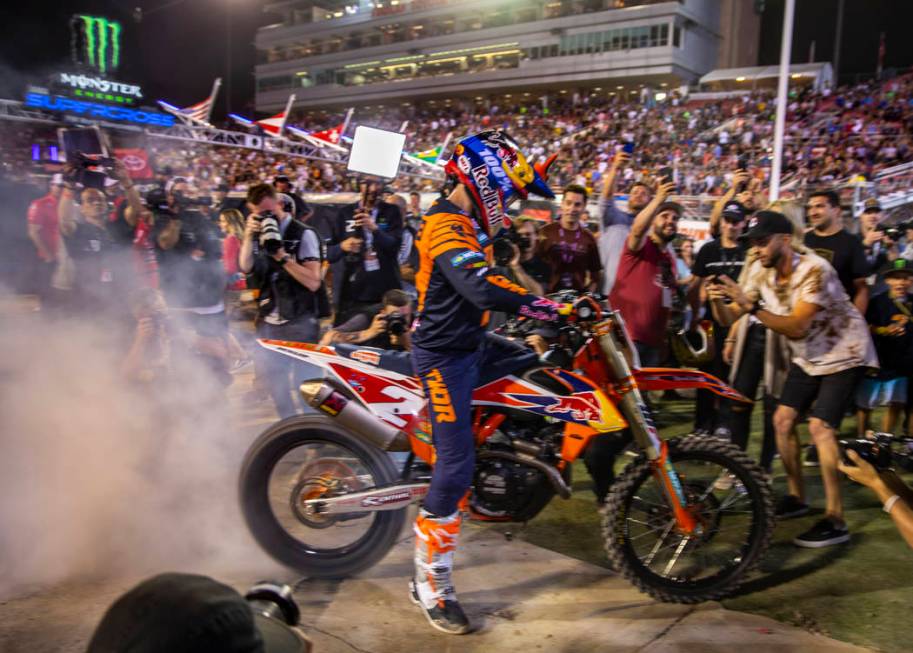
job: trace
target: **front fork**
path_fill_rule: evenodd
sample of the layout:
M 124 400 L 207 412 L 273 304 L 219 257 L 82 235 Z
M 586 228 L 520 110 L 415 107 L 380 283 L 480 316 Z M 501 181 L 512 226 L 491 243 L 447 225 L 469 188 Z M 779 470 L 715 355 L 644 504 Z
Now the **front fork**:
M 619 409 L 628 421 L 634 441 L 651 462 L 653 473 L 660 483 L 669 505 L 672 509 L 678 529 L 685 534 L 692 534 L 697 526 L 697 520 L 687 508 L 687 501 L 681 483 L 669 459 L 667 443 L 661 440 L 649 409 L 646 404 L 619 341 L 623 340 L 627 348 L 633 352 L 633 343 L 627 338 L 621 316 L 616 313 L 594 326 L 594 332 L 604 354 L 612 376 L 615 380 L 615 389 L 620 397 Z

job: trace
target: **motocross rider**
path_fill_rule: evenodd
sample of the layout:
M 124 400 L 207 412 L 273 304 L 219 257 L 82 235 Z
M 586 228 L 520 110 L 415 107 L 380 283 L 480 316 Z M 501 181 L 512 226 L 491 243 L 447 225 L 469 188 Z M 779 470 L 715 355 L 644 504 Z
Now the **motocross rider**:
M 438 200 L 423 218 L 418 237 L 419 268 L 416 278 L 418 309 L 412 341 L 412 362 L 425 390 L 436 455 L 430 487 L 415 522 L 415 573 L 410 585 L 412 601 L 421 606 L 432 626 L 449 634 L 465 634 L 471 627 L 456 597 L 451 577 L 461 518 L 458 506 L 469 490 L 473 479 L 475 448 L 470 412 L 471 396 L 482 368 L 504 352 L 484 336 L 490 310 L 516 313 L 552 323 L 572 308 L 537 296 L 492 271 L 492 239 L 506 224 L 506 208 L 512 199 L 524 198 L 531 192 L 549 199 L 555 196 L 545 183 L 546 171 L 554 156 L 543 166 L 531 167 L 512 139 L 501 131 L 486 131 L 461 140 L 444 169 L 455 186 L 447 198 Z

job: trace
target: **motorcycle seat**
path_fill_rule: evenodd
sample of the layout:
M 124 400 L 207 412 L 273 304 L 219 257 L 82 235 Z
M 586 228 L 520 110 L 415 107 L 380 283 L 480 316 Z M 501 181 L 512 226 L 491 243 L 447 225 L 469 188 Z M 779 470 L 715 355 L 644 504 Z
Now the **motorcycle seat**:
M 537 354 L 524 346 L 488 332 L 485 337 L 485 355 L 481 367 L 478 385 L 482 386 L 504 376 L 542 364 Z M 410 352 L 406 351 L 387 350 L 350 344 L 337 344 L 333 346 L 337 354 L 343 357 L 407 376 L 415 376 Z

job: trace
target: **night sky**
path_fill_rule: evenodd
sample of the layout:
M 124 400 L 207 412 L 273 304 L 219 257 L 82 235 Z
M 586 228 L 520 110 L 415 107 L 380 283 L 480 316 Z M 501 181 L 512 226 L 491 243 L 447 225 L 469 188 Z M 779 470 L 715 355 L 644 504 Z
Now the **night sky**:
M 6 32 L 0 42 L 0 97 L 20 99 L 28 81 L 37 82 L 70 63 L 69 17 L 82 12 L 118 19 L 124 24 L 123 61 L 117 80 L 142 84 L 147 100 L 165 99 L 181 107 L 205 99 L 216 76 L 226 77 L 226 58 L 229 17 L 232 59 L 231 110 L 252 115 L 254 88 L 253 69 L 255 61 L 254 38 L 257 27 L 279 21 L 277 17 L 263 13 L 264 0 L 86 0 L 78 2 L 51 2 L 35 0 L 24 3 L 5 2 L 0 14 Z M 855 74 L 871 73 L 875 69 L 880 31 L 886 33 L 886 67 L 908 68 L 913 65 L 913 49 L 908 32 L 913 22 L 913 3 L 909 0 L 847 0 L 840 68 L 841 81 L 850 81 Z M 807 61 L 810 41 L 816 41 L 816 61 L 832 59 L 837 0 L 798 0 L 792 61 Z M 759 64 L 778 63 L 783 0 L 767 0 L 763 19 Z M 217 120 L 225 116 L 227 82 L 223 86 L 213 117 Z M 145 16 L 139 23 L 135 22 L 133 8 L 142 7 Z

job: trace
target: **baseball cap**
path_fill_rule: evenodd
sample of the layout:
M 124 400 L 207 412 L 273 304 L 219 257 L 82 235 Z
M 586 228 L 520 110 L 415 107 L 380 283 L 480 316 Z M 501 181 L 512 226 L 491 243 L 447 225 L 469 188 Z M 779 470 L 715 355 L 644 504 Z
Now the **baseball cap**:
M 656 214 L 669 210 L 675 211 L 680 218 L 684 212 L 684 207 L 680 204 L 676 202 L 672 201 L 665 201 L 657 207 Z
M 864 212 L 875 211 L 881 211 L 882 208 L 879 202 L 876 198 L 868 198 L 864 203 Z
M 729 201 L 724 206 L 722 212 L 722 217 L 731 219 L 735 222 L 740 222 L 746 218 L 748 212 L 745 208 L 744 205 L 737 201 Z
M 784 215 L 776 211 L 768 210 L 762 210 L 754 214 L 750 219 L 747 226 L 747 231 L 740 236 L 738 240 L 747 241 L 758 240 L 774 234 L 793 234 L 794 230 L 792 222 Z
M 206 576 L 174 573 L 165 573 L 147 579 L 120 597 L 110 606 L 92 636 L 86 653 L 106 653 L 116 651 L 120 653 L 197 653 L 201 651 L 218 651 L 222 653 L 302 653 L 309 650 L 309 643 L 301 635 L 281 621 L 256 613 L 237 591 Z
M 879 274 L 884 277 L 892 275 L 905 273 L 913 276 L 913 261 L 911 261 L 902 257 L 900 257 L 892 261 L 891 261 L 886 264 L 879 270 Z
M 284 212 L 294 215 L 296 211 L 296 207 L 293 198 L 287 194 L 283 193 L 276 193 L 276 199 L 277 203 L 281 205 Z

